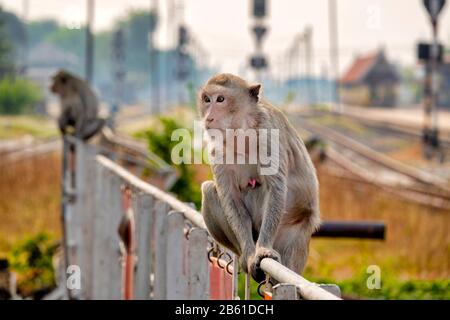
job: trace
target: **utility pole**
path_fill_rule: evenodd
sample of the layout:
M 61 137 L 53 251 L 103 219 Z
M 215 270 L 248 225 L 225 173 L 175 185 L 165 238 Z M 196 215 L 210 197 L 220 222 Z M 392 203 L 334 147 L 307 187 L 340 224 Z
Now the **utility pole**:
M 28 55 L 29 45 L 28 28 L 27 23 L 28 25 L 29 5 L 29 0 L 23 0 L 23 15 L 22 19 L 24 24 L 24 28 L 25 32 L 24 37 L 24 42 L 22 58 L 22 73 L 26 75 L 28 64 Z
M 425 63 L 426 69 L 424 95 L 424 116 L 423 139 L 425 147 L 425 156 L 430 159 L 434 153 L 439 150 L 438 112 L 437 111 L 438 83 L 438 68 L 440 61 L 440 47 L 438 41 L 438 17 L 445 4 L 446 0 L 423 0 L 423 3 L 430 16 L 430 21 L 432 28 L 432 43 L 430 49 L 430 56 Z
M 87 0 L 87 15 L 86 36 L 86 40 L 85 63 L 85 78 L 88 83 L 92 82 L 93 76 L 93 51 L 94 47 L 93 40 L 92 27 L 94 19 L 94 0 Z
M 189 60 L 188 47 L 190 40 L 190 36 L 188 30 L 184 24 L 184 6 L 182 2 L 178 2 L 176 8 L 176 15 L 177 19 L 176 23 L 177 31 L 176 37 L 177 41 L 175 49 L 176 65 L 176 86 L 178 93 L 178 104 L 180 105 L 184 102 L 185 98 L 186 85 L 189 74 Z
M 315 99 L 314 96 L 315 96 L 314 91 L 312 80 L 313 61 L 311 60 L 313 59 L 312 54 L 312 27 L 309 26 L 305 28 L 303 37 L 304 41 L 305 57 L 305 65 L 307 85 L 308 99 L 308 105 L 310 105 L 311 106 Z
M 253 33 L 255 37 L 255 54 L 251 58 L 250 62 L 250 66 L 255 70 L 256 81 L 261 82 L 261 71 L 267 68 L 267 60 L 265 56 L 262 51 L 262 42 L 264 37 L 267 33 L 268 29 L 264 24 L 264 19 L 267 13 L 267 0 L 253 0 L 252 12 L 255 22 L 252 28 Z
M 160 113 L 161 109 L 160 102 L 160 87 L 161 83 L 160 78 L 159 59 L 159 55 L 156 49 L 155 41 L 154 37 L 159 19 L 159 13 L 158 0 L 150 0 L 150 12 L 154 14 L 150 16 L 151 22 L 151 30 L 148 35 L 149 57 L 150 61 L 151 85 L 151 113 Z
M 329 100 L 328 99 L 329 91 L 327 86 L 324 85 L 328 82 L 328 69 L 326 63 L 327 62 L 322 62 L 321 71 L 321 79 L 322 84 L 320 92 L 320 102 L 322 103 Z
M 294 98 L 294 101 L 299 99 L 298 98 L 300 97 L 301 87 L 301 75 L 302 71 L 301 60 L 301 51 L 299 47 L 298 47 L 295 42 L 293 46 L 289 51 L 289 61 L 288 65 L 290 69 L 290 74 L 291 84 L 292 88 L 295 88 L 294 82 L 295 80 L 293 79 L 298 79 L 297 88 L 297 93 Z
M 170 100 L 174 92 L 168 88 L 173 89 L 174 85 L 172 82 L 173 79 L 172 68 L 173 59 L 175 59 L 174 51 L 175 45 L 172 41 L 174 39 L 175 31 L 173 26 L 174 20 L 176 14 L 175 5 L 175 0 L 165 0 L 167 13 L 166 20 L 166 42 L 167 46 L 165 54 L 164 65 L 164 85 L 163 89 L 164 103 L 164 110 L 160 110 L 160 112 L 166 110 L 170 104 Z
M 126 73 L 124 64 L 125 62 L 125 46 L 124 31 L 121 29 L 119 29 L 113 33 L 112 52 L 113 71 L 114 87 L 114 98 L 111 110 L 110 121 L 109 126 L 114 129 L 115 123 L 115 118 L 121 106 L 124 92 L 123 90 L 125 79 Z
M 301 84 L 300 79 L 302 66 L 301 65 L 301 61 L 300 57 L 301 51 L 298 44 L 302 42 L 301 37 L 303 36 L 299 34 L 294 37 L 291 47 L 288 47 L 285 53 L 286 71 L 286 82 L 289 95 L 291 95 L 293 90 L 297 90 L 298 94 L 301 90 Z M 297 89 L 295 85 L 294 80 L 297 76 L 299 80 L 297 84 Z M 301 95 L 295 95 L 294 100 L 299 96 Z
M 342 106 L 340 101 L 339 88 L 339 66 L 338 33 L 338 28 L 337 5 L 336 0 L 328 0 L 329 14 L 329 30 L 330 60 L 332 71 L 332 75 L 334 82 L 334 93 L 336 100 L 336 111 L 340 113 L 342 112 Z

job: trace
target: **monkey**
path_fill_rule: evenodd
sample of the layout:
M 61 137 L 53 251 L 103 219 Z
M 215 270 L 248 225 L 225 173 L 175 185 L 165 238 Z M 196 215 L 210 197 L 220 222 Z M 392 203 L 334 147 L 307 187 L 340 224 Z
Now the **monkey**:
M 61 134 L 66 134 L 70 132 L 70 127 L 73 127 L 73 131 L 74 136 L 83 140 L 87 140 L 99 132 L 105 123 L 104 119 L 98 118 L 98 107 L 99 103 L 96 95 L 87 83 L 83 80 L 65 70 L 59 70 L 52 78 L 52 83 L 50 87 L 51 92 L 59 96 L 61 105 L 61 112 L 58 120 L 58 124 Z
M 198 110 L 206 133 L 208 149 L 212 158 L 217 158 L 219 147 L 223 147 L 222 155 L 231 154 L 235 158 L 239 153 L 234 145 L 229 145 L 236 137 L 227 138 L 218 144 L 210 138 L 212 129 L 221 132 L 228 130 L 255 130 L 266 129 L 272 132 L 278 132 L 278 170 L 270 174 L 262 174 L 262 163 L 259 158 L 255 163 L 248 163 L 248 145 L 244 149 L 245 163 L 223 163 L 210 161 L 214 181 L 206 181 L 201 184 L 202 198 L 201 212 L 209 232 L 216 241 L 239 256 L 239 265 L 244 272 L 249 273 L 258 282 L 263 281 L 265 276 L 260 266 L 262 259 L 268 257 L 276 260 L 292 270 L 301 274 L 304 269 L 308 255 L 310 238 L 320 225 L 319 194 L 319 186 L 315 168 L 303 142 L 284 114 L 262 96 L 262 84 L 250 84 L 242 78 L 228 73 L 212 76 L 199 91 L 197 99 Z M 262 135 L 258 133 L 257 138 L 258 146 L 263 146 Z

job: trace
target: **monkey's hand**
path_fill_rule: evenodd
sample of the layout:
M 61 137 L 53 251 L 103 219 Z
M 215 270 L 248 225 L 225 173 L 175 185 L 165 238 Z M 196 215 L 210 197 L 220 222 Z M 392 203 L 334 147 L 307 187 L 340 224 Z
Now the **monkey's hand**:
M 275 260 L 279 262 L 281 261 L 281 257 L 279 253 L 273 249 L 264 247 L 257 247 L 254 256 L 249 259 L 248 264 L 248 269 L 252 276 L 254 280 L 259 283 L 265 279 L 265 273 L 261 269 L 260 265 L 262 260 L 265 258 L 270 258 Z

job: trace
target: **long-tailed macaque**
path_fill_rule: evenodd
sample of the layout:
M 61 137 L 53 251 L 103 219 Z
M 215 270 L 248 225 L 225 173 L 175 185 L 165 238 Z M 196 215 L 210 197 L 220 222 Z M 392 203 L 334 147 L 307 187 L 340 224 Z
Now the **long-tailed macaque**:
M 263 258 L 268 257 L 275 259 L 296 272 L 302 273 L 308 256 L 310 237 L 320 224 L 318 182 L 315 169 L 303 142 L 282 112 L 261 97 L 261 85 L 250 85 L 244 80 L 231 74 L 219 74 L 210 79 L 200 91 L 198 98 L 198 106 L 209 140 L 208 145 L 212 161 L 212 170 L 215 181 L 207 181 L 202 184 L 202 213 L 209 232 L 215 240 L 238 255 L 241 268 L 246 272 L 250 272 L 256 281 L 264 280 L 264 274 L 260 268 L 260 263 Z M 257 150 L 266 149 L 278 165 L 277 171 L 263 174 L 263 165 L 260 158 L 254 163 L 249 162 L 251 146 L 236 146 L 234 142 L 243 134 L 249 136 L 248 130 L 255 130 L 256 136 Z M 224 132 L 234 130 L 234 137 L 228 137 L 221 142 L 213 141 L 211 132 Z M 244 157 L 246 162 L 234 163 L 216 161 L 220 150 L 222 158 L 232 154 L 231 160 L 239 156 Z M 274 146 L 268 143 L 261 133 L 263 128 L 279 139 Z
M 60 69 L 53 77 L 50 89 L 53 93 L 59 96 L 61 105 L 61 112 L 58 119 L 58 123 L 61 133 L 65 134 L 70 132 L 70 127 L 74 128 L 71 134 L 83 140 L 87 140 L 97 133 L 101 129 L 104 124 L 104 119 L 98 118 L 98 100 L 95 94 L 85 81 L 66 71 Z

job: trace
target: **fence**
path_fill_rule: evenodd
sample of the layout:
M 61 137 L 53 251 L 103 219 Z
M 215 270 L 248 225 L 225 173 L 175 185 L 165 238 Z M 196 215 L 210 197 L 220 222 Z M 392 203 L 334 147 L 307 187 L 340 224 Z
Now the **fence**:
M 66 267 L 77 265 L 81 274 L 81 287 L 68 290 L 69 298 L 78 299 L 236 299 L 238 284 L 237 260 L 232 254 L 215 244 L 209 236 L 201 214 L 189 205 L 180 201 L 173 196 L 140 179 L 104 156 L 98 155 L 95 147 L 69 137 L 65 143 L 66 156 L 64 162 L 62 213 L 64 230 L 64 243 Z M 267 258 L 261 262 L 261 267 L 269 277 L 279 283 L 271 291 L 273 299 L 339 299 L 339 287 L 331 285 L 322 286 L 312 283 L 274 260 Z M 249 297 L 249 277 L 246 276 L 246 298 Z M 71 281 L 70 274 L 67 283 Z

